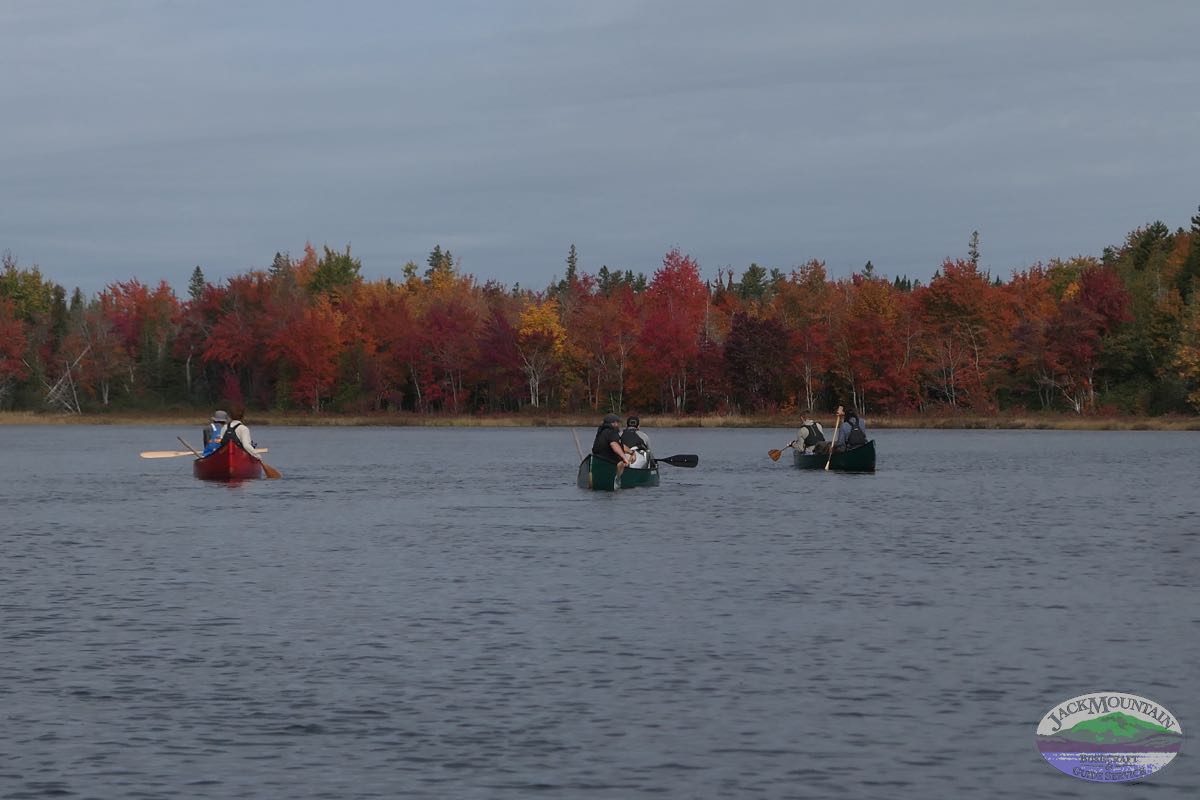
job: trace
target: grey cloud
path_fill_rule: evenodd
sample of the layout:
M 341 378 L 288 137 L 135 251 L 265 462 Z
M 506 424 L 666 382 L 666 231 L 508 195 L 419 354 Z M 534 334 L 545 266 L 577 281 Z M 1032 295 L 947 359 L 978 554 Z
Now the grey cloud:
M 0 68 L 29 78 L 0 83 L 0 105 L 16 123 L 0 127 L 0 246 L 62 283 L 93 291 L 114 280 L 167 278 L 180 290 L 197 263 L 214 279 L 269 262 L 274 252 L 351 241 L 369 276 L 393 274 L 440 242 L 479 278 L 539 287 L 561 272 L 568 244 L 577 243 L 586 270 L 604 265 L 652 272 L 672 245 L 695 255 L 708 275 L 756 262 L 785 269 L 814 257 L 844 275 L 871 259 L 884 273 L 928 278 L 945 257 L 963 255 L 972 229 L 981 231 L 985 261 L 1000 275 L 1047 258 L 1093 252 L 1153 218 L 1182 225 L 1198 203 L 1193 180 L 1200 162 L 1192 143 L 1200 115 L 1187 100 L 1200 62 L 1191 41 L 1200 10 L 1189 3 L 1010 3 L 980 6 L 957 3 L 451 2 L 427 7 L 368 2 L 325 4 L 260 3 L 221 14 L 206 5 L 15 3 L 0 8 L 0 23 L 15 43 L 0 55 Z

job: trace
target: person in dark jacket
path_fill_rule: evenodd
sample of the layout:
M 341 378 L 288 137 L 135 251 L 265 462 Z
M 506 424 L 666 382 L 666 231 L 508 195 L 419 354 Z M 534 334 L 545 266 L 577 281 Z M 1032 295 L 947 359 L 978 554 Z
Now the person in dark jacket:
M 626 427 L 621 435 L 621 443 L 626 450 L 633 458 L 630 466 L 641 469 L 647 468 L 650 458 L 650 448 L 648 437 L 640 430 L 640 418 L 636 416 L 629 416 L 626 422 Z
M 622 463 L 628 465 L 632 459 L 621 444 L 620 417 L 610 413 L 603 418 L 603 422 L 598 428 L 591 452 L 593 456 L 613 463 Z
M 868 439 L 865 425 L 855 410 L 852 408 L 845 412 L 843 422 L 839 426 L 836 439 L 836 447 L 843 449 L 857 447 L 867 443 Z M 843 409 L 839 406 L 838 413 L 842 413 Z

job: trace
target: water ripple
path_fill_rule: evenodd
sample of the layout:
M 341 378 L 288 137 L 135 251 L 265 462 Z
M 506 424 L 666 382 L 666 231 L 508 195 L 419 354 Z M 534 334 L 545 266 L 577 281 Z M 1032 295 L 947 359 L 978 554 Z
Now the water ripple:
M 607 495 L 574 488 L 574 445 L 567 431 L 265 429 L 286 479 L 227 486 L 195 482 L 182 464 L 139 464 L 135 451 L 161 448 L 162 428 L 73 428 L 69 431 L 0 427 L 4 450 L 28 455 L 0 468 L 4 581 L 0 585 L 0 797 L 187 798 L 604 797 L 1087 797 L 1086 788 L 1040 763 L 1032 741 L 1035 722 L 1055 701 L 1097 688 L 1144 691 L 1187 721 L 1200 719 L 1200 704 L 1182 666 L 1196 662 L 1200 507 L 1190 486 L 1193 436 L 1038 432 L 1036 437 L 999 432 L 885 432 L 876 476 L 807 475 L 765 459 L 778 431 L 664 430 L 655 439 L 665 450 L 701 453 L 701 468 L 664 472 L 660 488 Z M 1191 797 L 1197 787 L 1182 758 L 1152 784 L 1156 798 Z M 511 455 L 519 450 L 527 468 L 513 476 Z

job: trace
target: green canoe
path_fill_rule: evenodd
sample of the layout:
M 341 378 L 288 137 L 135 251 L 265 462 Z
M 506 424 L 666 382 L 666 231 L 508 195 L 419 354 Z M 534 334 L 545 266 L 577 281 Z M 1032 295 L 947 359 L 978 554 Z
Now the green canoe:
M 622 471 L 619 483 L 617 477 L 617 464 L 596 458 L 589 454 L 583 460 L 579 466 L 577 484 L 580 488 L 601 491 L 612 491 L 640 486 L 659 486 L 659 473 L 657 462 L 651 457 L 650 461 L 651 467 L 646 469 L 627 468 Z
M 828 460 L 830 470 L 850 472 L 874 472 L 876 460 L 875 442 L 871 440 L 865 444 L 847 450 L 835 451 L 830 460 L 827 453 L 819 453 L 805 454 L 794 448 L 794 462 L 797 467 L 803 469 L 824 469 Z

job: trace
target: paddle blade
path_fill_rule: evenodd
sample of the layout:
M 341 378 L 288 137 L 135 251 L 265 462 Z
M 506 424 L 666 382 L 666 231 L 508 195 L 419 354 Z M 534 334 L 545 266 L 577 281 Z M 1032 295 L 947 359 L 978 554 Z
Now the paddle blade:
M 260 459 L 262 465 L 267 478 L 272 479 L 279 479 L 283 476 L 279 471 Z
M 681 454 L 662 458 L 656 458 L 656 461 L 666 463 L 678 467 L 695 468 L 698 464 L 698 456 L 693 454 Z
M 782 449 L 772 449 L 768 451 L 769 457 L 774 461 L 778 461 L 782 453 Z M 794 440 L 787 445 L 783 449 L 785 449 L 792 447 L 796 444 L 796 440 Z

